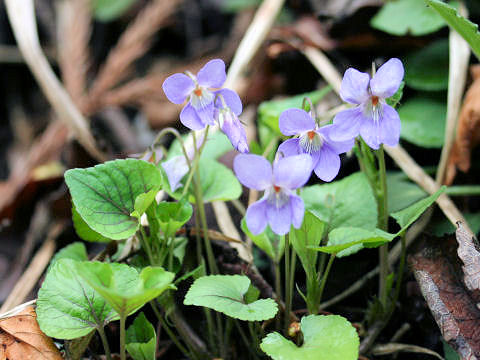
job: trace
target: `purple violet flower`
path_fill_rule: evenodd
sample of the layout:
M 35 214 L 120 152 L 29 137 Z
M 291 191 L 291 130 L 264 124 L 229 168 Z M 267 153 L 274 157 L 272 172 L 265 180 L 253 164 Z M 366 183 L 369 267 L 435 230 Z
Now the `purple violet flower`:
M 312 160 L 312 167 L 315 173 L 321 180 L 329 182 L 335 178 L 339 171 L 340 167 L 340 154 L 350 151 L 354 144 L 353 138 L 342 141 L 338 141 L 332 140 L 331 136 L 337 129 L 334 125 L 318 126 L 310 114 L 303 110 L 292 108 L 282 112 L 279 119 L 279 126 L 282 133 L 287 136 L 298 135 L 298 137 L 286 140 L 279 146 L 278 151 L 287 157 L 300 154 L 308 154 Z
M 380 67 L 371 79 L 369 75 L 352 68 L 347 69 L 342 80 L 340 95 L 343 100 L 359 106 L 339 112 L 332 121 L 337 128 L 332 135 L 333 140 L 344 140 L 356 137 L 359 133 L 365 142 L 373 149 L 378 149 L 382 143 L 391 146 L 397 145 L 399 141 L 401 124 L 397 111 L 386 103 L 385 99 L 393 96 L 398 89 L 404 76 L 404 69 L 401 61 L 396 58 L 392 58 Z
M 240 154 L 234 158 L 234 170 L 239 181 L 246 187 L 265 192 L 263 197 L 248 207 L 246 214 L 246 222 L 249 229 L 255 235 L 261 234 L 269 223 L 273 232 L 279 235 L 283 235 L 289 232 L 292 224 L 295 228 L 300 228 L 304 215 L 304 201 L 292 191 L 302 186 L 309 180 L 312 163 L 311 157 L 305 154 L 281 158 L 273 163 L 273 170 L 270 163 L 262 156 L 250 154 Z
M 226 80 L 225 63 L 220 59 L 215 59 L 206 63 L 200 70 L 196 76 L 187 71 L 188 76 L 181 73 L 177 73 L 170 76 L 165 80 L 162 87 L 168 99 L 175 104 L 182 104 L 188 97 L 188 103 L 182 110 L 180 114 L 180 121 L 187 127 L 193 130 L 201 130 L 207 125 L 214 125 L 214 102 L 215 94 L 212 88 L 220 88 Z
M 227 136 L 236 150 L 243 153 L 248 153 L 249 149 L 245 131 L 238 117 L 242 111 L 242 104 L 238 95 L 235 91 L 228 89 L 223 89 L 216 92 L 215 108 L 214 113 L 214 117 L 221 129 Z
M 189 169 L 187 161 L 182 151 L 182 154 L 171 158 L 161 163 L 162 168 L 165 170 L 170 187 L 171 191 L 174 192 L 182 186 L 181 181 L 186 174 L 188 173 Z M 194 151 L 193 143 L 185 144 L 188 159 L 192 162 L 195 154 Z M 197 139 L 197 149 L 201 147 L 205 138 L 204 134 L 200 134 L 202 135 Z

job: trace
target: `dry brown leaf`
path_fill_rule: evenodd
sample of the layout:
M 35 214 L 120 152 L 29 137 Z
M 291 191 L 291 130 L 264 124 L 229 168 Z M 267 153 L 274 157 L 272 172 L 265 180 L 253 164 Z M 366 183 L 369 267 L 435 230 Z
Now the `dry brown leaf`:
M 457 246 L 454 237 L 442 239 L 427 239 L 422 245 L 421 250 L 409 258 L 422 293 L 438 325 L 443 337 L 458 353 L 462 360 L 475 360 L 480 358 L 480 311 L 477 305 L 479 301 L 477 293 L 468 291 L 462 281 L 462 265 L 456 254 Z
M 62 357 L 59 351 L 55 346 L 52 340 L 41 331 L 36 320 L 36 314 L 33 306 L 28 306 L 16 315 L 0 320 L 0 360 L 6 359 L 11 360 L 61 360 Z
M 447 166 L 445 180 L 445 184 L 450 185 L 455 178 L 457 169 L 467 173 L 470 168 L 471 162 L 471 152 L 474 147 L 480 143 L 480 65 L 471 66 L 471 71 L 474 81 L 467 92 L 460 112 L 455 141 L 450 154 Z
M 475 238 L 472 237 L 464 228 L 461 222 L 459 222 L 456 232 L 456 238 L 459 245 L 457 252 L 464 265 L 462 267 L 464 274 L 464 281 L 467 288 L 471 291 L 480 290 L 480 254 L 478 245 Z

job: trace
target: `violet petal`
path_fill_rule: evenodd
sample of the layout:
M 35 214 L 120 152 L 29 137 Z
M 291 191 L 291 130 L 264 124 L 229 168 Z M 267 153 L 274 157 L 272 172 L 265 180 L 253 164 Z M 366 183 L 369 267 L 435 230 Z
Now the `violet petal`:
M 316 166 L 314 170 L 315 174 L 322 180 L 328 182 L 332 181 L 337 175 L 339 171 L 341 162 L 338 154 L 326 144 L 321 148 L 319 159 Z
M 234 162 L 234 171 L 239 181 L 246 187 L 258 190 L 264 190 L 272 185 L 272 169 L 271 165 L 264 157 L 252 154 L 240 154 L 235 157 Z
M 396 146 L 399 141 L 401 129 L 401 122 L 398 114 L 396 110 L 392 107 L 384 103 L 383 108 L 383 115 L 380 121 L 380 129 L 381 133 L 380 138 L 381 142 L 387 145 L 392 146 Z
M 213 59 L 206 63 L 200 70 L 197 75 L 197 80 L 199 84 L 205 87 L 215 88 L 219 88 L 222 86 L 226 79 L 225 64 L 223 60 L 219 59 Z
M 370 119 L 366 118 L 364 122 L 361 124 L 360 131 L 360 135 L 370 148 L 378 150 L 381 143 L 380 130 L 379 121 L 375 122 L 371 117 Z
M 273 167 L 274 179 L 274 183 L 275 185 L 289 189 L 296 189 L 304 185 L 310 177 L 312 169 L 312 160 L 310 155 L 302 154 L 283 158 L 274 163 Z
M 194 81 L 189 77 L 184 74 L 180 73 L 176 73 L 168 77 L 163 83 L 162 87 L 165 94 L 169 100 L 173 103 L 178 104 L 182 104 L 195 87 Z
M 302 154 L 302 151 L 299 145 L 299 139 L 297 138 L 293 138 L 285 141 L 278 147 L 277 153 L 279 153 L 284 156 L 282 157 L 287 157 Z
M 398 89 L 404 76 L 404 70 L 402 62 L 396 58 L 392 58 L 380 67 L 375 74 L 370 82 L 370 87 L 373 95 L 383 98 L 387 98 L 393 96 Z
M 258 235 L 264 231 L 266 227 L 268 222 L 266 212 L 267 201 L 264 197 L 249 206 L 246 212 L 246 223 L 248 228 L 254 235 Z
M 342 80 L 340 92 L 340 97 L 345 101 L 349 103 L 356 104 L 360 104 L 365 102 L 369 97 L 368 89 L 370 78 L 370 76 L 366 73 L 361 72 L 353 68 L 350 68 L 345 71 L 344 76 Z
M 315 122 L 312 118 L 306 111 L 299 109 L 292 108 L 282 112 L 279 118 L 279 126 L 280 130 L 284 135 L 289 136 L 298 134 L 307 131 L 315 129 Z
M 363 120 L 364 116 L 361 107 L 355 107 L 355 108 L 344 110 L 336 114 L 333 120 L 333 124 L 335 128 L 329 131 L 329 138 L 335 141 L 346 141 L 355 138 L 359 133 L 360 126 Z
M 188 173 L 189 168 L 184 156 L 183 155 L 179 156 L 175 156 L 161 164 L 162 168 L 166 171 L 167 176 L 170 187 L 173 192 L 181 186 L 180 182 L 183 177 Z
M 291 224 L 292 220 L 292 211 L 290 201 L 288 201 L 280 207 L 276 207 L 275 203 L 271 203 L 267 201 L 266 206 L 266 212 L 269 224 L 273 232 L 279 235 L 284 235 L 290 231 Z
M 331 125 L 327 125 L 319 129 L 317 132 L 321 133 L 325 138 L 325 142 L 338 154 L 346 153 L 352 149 L 354 145 L 354 140 L 353 138 L 343 141 L 337 141 L 333 140 L 330 134 L 333 132 L 334 134 L 337 130 L 337 126 L 332 124 Z
M 290 202 L 292 217 L 292 225 L 297 229 L 301 227 L 303 220 L 305 211 L 303 199 L 295 194 L 291 194 L 293 195 L 290 195 Z
M 205 123 L 201 122 L 203 121 L 198 117 L 197 113 L 193 107 L 189 102 L 182 110 L 180 114 L 180 120 L 184 126 L 185 126 L 193 130 L 201 130 L 205 127 Z
M 242 112 L 242 103 L 240 98 L 236 92 L 232 90 L 228 89 L 225 88 L 215 92 L 215 95 L 221 95 L 223 97 L 226 104 L 235 114 L 235 115 L 239 116 Z M 215 102 L 215 107 L 219 108 L 223 108 L 224 107 L 222 102 L 221 99 L 217 96 Z

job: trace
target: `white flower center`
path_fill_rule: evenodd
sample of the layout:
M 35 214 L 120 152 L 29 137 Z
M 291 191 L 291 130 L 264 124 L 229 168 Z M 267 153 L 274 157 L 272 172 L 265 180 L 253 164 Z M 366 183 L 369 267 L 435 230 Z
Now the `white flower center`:
M 197 84 L 196 88 L 194 89 L 190 95 L 190 101 L 192 105 L 195 109 L 204 108 L 211 103 L 214 99 L 214 95 L 212 92 L 205 88 Z
M 304 152 L 310 154 L 319 151 L 322 147 L 324 143 L 325 140 L 323 136 L 315 131 L 311 130 L 300 135 L 299 142 Z
M 377 96 L 372 95 L 367 103 L 365 107 L 365 114 L 367 117 L 371 117 L 373 120 L 377 125 L 380 119 L 383 115 L 383 106 L 384 102 L 383 99 L 382 99 Z
M 290 190 L 281 187 L 276 185 L 273 185 L 273 186 L 267 189 L 265 193 L 267 200 L 270 204 L 274 204 L 277 208 L 281 208 L 282 207 L 289 201 L 290 195 Z

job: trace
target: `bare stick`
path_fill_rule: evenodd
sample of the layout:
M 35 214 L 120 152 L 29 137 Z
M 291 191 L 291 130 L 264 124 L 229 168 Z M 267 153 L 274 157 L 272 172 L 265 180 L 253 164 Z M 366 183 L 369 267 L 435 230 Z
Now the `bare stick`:
M 0 314 L 22 303 L 34 287 L 40 277 L 48 264 L 55 251 L 56 243 L 55 245 L 55 240 L 63 230 L 65 226 L 64 222 L 60 222 L 53 225 L 53 226 L 49 232 L 45 241 L 32 260 L 30 264 L 11 292 L 10 294 L 0 309 Z
M 342 78 L 340 74 L 330 61 L 322 52 L 315 48 L 307 46 L 302 52 L 313 65 L 315 66 L 327 83 L 331 85 L 333 89 L 337 94 L 340 92 L 340 88 L 342 80 Z
M 467 43 L 455 30 L 451 29 L 449 37 L 449 72 L 448 93 L 446 123 L 444 142 L 436 175 L 436 180 L 437 184 L 443 183 L 448 160 L 455 138 L 457 124 L 460 108 L 465 86 L 470 54 L 470 48 Z M 468 13 L 466 8 L 462 2 L 460 2 L 459 13 L 467 18 Z
M 104 161 L 106 158 L 97 148 L 93 137 L 90 132 L 88 124 L 86 120 L 76 107 L 56 76 L 48 62 L 40 46 L 37 32 L 33 0 L 6 0 L 5 2 L 9 19 L 17 42 L 20 50 L 24 57 L 26 62 L 50 103 L 58 114 L 60 119 L 65 122 L 79 142 L 93 157 L 100 161 Z
M 251 23 L 239 45 L 231 64 L 227 75 L 227 79 L 224 86 L 228 88 L 235 88 L 235 84 L 242 75 L 243 72 L 265 39 L 273 24 L 285 1 L 286 0 L 264 0 L 255 15 Z

